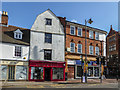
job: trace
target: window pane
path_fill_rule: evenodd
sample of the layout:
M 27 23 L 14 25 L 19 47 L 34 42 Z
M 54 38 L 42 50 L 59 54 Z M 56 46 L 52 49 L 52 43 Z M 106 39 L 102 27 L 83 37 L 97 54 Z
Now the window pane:
M 89 54 L 93 55 L 93 46 L 89 46 Z
M 81 77 L 83 72 L 82 71 L 82 66 L 77 66 L 77 77 Z
M 46 25 L 52 25 L 52 19 L 50 19 L 46 18 Z
M 15 46 L 15 56 L 20 57 L 21 57 L 21 52 L 22 54 L 21 50 L 22 51 L 21 49 L 23 49 L 19 46 Z
M 89 38 L 93 39 L 93 31 L 89 31 Z
M 45 43 L 52 43 L 52 34 L 46 33 L 45 34 Z
M 97 32 L 95 32 L 95 39 L 98 40 L 99 40 L 99 33 Z
M 7 78 L 7 66 L 2 65 L 1 67 L 0 65 L 1 71 L 0 76 L 0 80 L 6 80 Z
M 78 44 L 78 53 L 82 53 L 82 44 Z
M 95 51 L 96 55 L 99 55 L 99 47 L 95 47 Z
M 17 66 L 16 69 L 16 79 L 21 80 L 19 79 L 26 80 L 27 78 L 27 67 L 25 66 Z
M 75 28 L 71 26 L 70 29 L 70 34 L 74 35 L 75 33 Z
M 88 77 L 93 77 L 93 67 L 88 67 Z
M 63 68 L 53 68 L 53 79 L 63 79 L 64 68 L 63 70 Z
M 78 36 L 82 36 L 82 29 L 80 28 L 78 28 Z
M 94 67 L 94 75 L 95 77 L 99 77 L 99 67 Z
M 31 67 L 31 79 L 43 79 L 43 67 Z
M 52 50 L 44 50 L 44 59 L 47 60 L 51 60 L 52 58 Z
M 70 43 L 70 48 L 71 52 L 75 52 L 75 44 L 74 43 Z

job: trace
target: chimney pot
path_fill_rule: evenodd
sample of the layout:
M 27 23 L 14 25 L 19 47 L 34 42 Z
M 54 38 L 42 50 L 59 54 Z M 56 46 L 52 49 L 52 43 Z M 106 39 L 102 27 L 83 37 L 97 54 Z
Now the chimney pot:
M 8 13 L 4 11 L 3 12 L 1 16 L 1 24 L 6 25 L 8 25 Z

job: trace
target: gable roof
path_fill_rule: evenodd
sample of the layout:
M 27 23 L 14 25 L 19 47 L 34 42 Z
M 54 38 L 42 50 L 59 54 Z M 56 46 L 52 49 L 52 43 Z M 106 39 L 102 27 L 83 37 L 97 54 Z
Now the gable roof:
M 119 33 L 115 30 L 113 30 L 112 26 L 112 24 L 109 32 L 107 36 L 108 37 L 114 34 L 118 34 Z

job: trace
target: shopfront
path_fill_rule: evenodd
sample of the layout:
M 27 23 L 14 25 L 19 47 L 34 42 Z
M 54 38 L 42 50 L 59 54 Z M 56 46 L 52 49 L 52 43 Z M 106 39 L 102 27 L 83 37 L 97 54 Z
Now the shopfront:
M 89 65 L 88 63 L 87 72 L 87 77 L 90 78 L 99 78 L 100 74 L 99 67 L 100 66 L 96 64 L 96 61 L 90 61 Z M 82 62 L 80 60 L 76 60 L 76 76 L 75 74 L 76 78 L 81 78 L 81 77 L 83 74 L 83 69 L 84 63 L 80 63 Z
M 0 77 L 1 75 L 0 80 L 28 80 L 28 76 L 27 78 L 28 74 L 28 62 L 18 61 L 12 61 L 2 60 L 0 61 L 1 63 L 0 68 L 2 72 L 0 74 L 1 74 Z
M 30 60 L 29 63 L 29 80 L 32 81 L 64 81 L 65 79 L 65 62 L 61 62 L 49 61 L 44 61 Z

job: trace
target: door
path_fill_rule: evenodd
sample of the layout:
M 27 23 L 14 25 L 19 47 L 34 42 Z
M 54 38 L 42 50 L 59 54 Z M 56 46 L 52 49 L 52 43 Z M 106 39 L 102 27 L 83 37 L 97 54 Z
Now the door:
M 15 78 L 15 66 L 9 66 L 8 70 L 9 69 L 8 75 L 9 73 L 8 77 L 8 80 L 14 80 Z
M 51 68 L 45 68 L 45 81 L 50 81 L 51 79 Z

